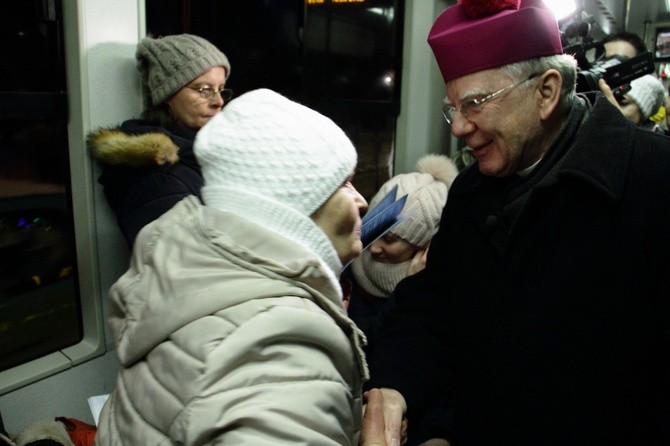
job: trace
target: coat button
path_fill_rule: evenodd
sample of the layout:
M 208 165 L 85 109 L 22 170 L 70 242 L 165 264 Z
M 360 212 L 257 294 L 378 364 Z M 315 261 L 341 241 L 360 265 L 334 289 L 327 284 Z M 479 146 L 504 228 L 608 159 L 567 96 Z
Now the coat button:
M 498 219 L 499 219 L 497 215 L 491 214 L 493 215 L 489 215 L 486 219 L 486 226 L 490 228 L 494 228 L 498 223 Z

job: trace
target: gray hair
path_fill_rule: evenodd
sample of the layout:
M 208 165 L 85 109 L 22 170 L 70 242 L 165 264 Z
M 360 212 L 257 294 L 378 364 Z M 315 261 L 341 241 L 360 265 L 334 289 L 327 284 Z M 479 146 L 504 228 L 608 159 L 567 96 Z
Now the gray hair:
M 542 73 L 550 69 L 556 69 L 560 74 L 563 80 L 558 107 L 561 112 L 567 112 L 570 108 L 575 99 L 576 89 L 576 84 L 577 62 L 573 56 L 564 54 L 560 54 L 530 59 L 506 65 L 507 66 L 500 67 L 512 77 L 520 80 L 531 75 L 533 73 Z

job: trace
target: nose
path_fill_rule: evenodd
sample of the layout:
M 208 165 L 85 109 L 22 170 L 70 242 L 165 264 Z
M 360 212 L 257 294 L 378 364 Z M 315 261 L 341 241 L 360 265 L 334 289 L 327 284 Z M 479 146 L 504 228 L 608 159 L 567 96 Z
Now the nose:
M 370 253 L 374 255 L 378 255 L 382 253 L 382 248 L 380 243 L 379 240 L 376 240 L 370 244 L 368 248 Z
M 464 137 L 474 131 L 475 127 L 474 123 L 467 118 L 458 110 L 454 115 L 452 124 L 451 125 L 451 133 L 456 137 L 460 138 Z
M 215 93 L 210 99 L 210 105 L 220 109 L 224 104 L 224 100 L 221 94 L 222 93 Z
M 368 208 L 368 204 L 366 200 L 358 191 L 353 185 L 350 181 L 346 181 L 345 188 L 353 199 L 355 205 L 360 215 L 363 216 L 366 212 Z
M 358 210 L 360 215 L 363 216 L 367 211 L 368 207 L 368 203 L 364 197 L 354 188 L 353 190 L 354 194 L 354 201 Z

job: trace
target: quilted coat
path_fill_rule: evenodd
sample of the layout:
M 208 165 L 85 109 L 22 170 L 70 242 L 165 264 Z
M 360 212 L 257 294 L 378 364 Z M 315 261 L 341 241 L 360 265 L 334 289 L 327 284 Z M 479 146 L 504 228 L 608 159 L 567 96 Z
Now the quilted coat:
M 341 290 L 331 274 L 324 274 L 324 264 L 311 251 L 238 216 L 201 205 L 195 197 L 189 197 L 139 232 L 130 268 L 111 289 L 110 323 L 122 367 L 115 389 L 103 409 L 96 438 L 96 445 L 215 444 L 274 445 L 357 445 L 362 419 L 362 385 L 367 376 L 367 366 L 361 348 L 365 338 L 343 311 Z

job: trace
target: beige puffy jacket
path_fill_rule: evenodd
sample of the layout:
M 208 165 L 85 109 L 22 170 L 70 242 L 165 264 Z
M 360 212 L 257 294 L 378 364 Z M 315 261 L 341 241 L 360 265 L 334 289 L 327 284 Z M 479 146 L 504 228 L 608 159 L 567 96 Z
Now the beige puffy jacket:
M 324 266 L 310 250 L 237 216 L 200 205 L 195 198 L 188 197 L 138 234 L 130 268 L 112 287 L 110 322 L 122 366 L 114 391 L 103 409 L 96 437 L 96 445 L 214 444 L 249 445 L 354 445 L 358 442 L 362 418 L 362 384 L 368 375 L 361 347 L 363 336 L 343 311 L 339 286 L 323 271 Z

